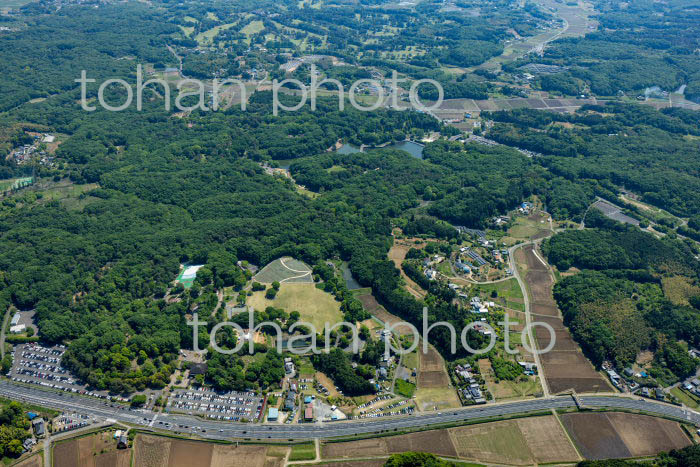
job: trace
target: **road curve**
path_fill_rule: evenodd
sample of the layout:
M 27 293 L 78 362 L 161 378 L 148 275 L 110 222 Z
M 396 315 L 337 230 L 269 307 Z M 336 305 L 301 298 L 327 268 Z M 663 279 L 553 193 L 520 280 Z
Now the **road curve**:
M 157 423 L 153 422 L 156 413 L 146 410 L 132 410 L 92 398 L 48 391 L 18 385 L 8 380 L 1 380 L 0 385 L 0 396 L 64 411 L 76 412 L 100 419 L 113 420 L 134 425 L 149 426 L 162 430 L 187 434 L 193 433 L 201 437 L 213 439 L 245 439 L 262 440 L 266 439 L 289 440 L 324 439 L 347 436 L 387 432 L 503 416 L 512 416 L 553 409 L 567 409 L 576 407 L 572 397 L 563 396 L 484 405 L 404 416 L 382 418 L 370 420 L 300 424 L 253 424 L 207 421 L 190 416 L 164 413 L 157 413 Z M 650 414 L 682 420 L 700 426 L 700 413 L 669 404 L 623 396 L 580 396 L 582 403 L 587 407 L 642 411 Z

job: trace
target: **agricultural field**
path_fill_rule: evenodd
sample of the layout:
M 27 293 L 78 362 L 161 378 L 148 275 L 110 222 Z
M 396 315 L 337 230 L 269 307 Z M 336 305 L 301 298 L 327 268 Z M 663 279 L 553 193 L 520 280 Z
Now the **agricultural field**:
M 691 442 L 677 422 L 643 415 L 620 413 L 575 413 L 562 415 L 562 422 L 584 457 L 588 459 L 595 459 L 641 457 L 655 455 L 662 451 L 667 451 L 688 446 Z
M 422 343 L 420 343 L 418 352 L 419 360 L 417 384 L 417 388 L 415 394 L 415 400 L 418 410 L 428 410 L 460 407 L 461 403 L 455 389 L 450 384 L 450 380 L 442 356 L 431 345 L 428 349 L 428 353 L 424 354 L 422 351 Z
M 134 467 L 188 467 L 192 466 L 211 467 L 221 467 L 230 466 L 232 457 L 236 459 L 236 465 L 244 465 L 248 467 L 272 467 L 281 466 L 286 452 L 286 448 L 277 446 L 231 445 L 223 445 L 205 442 L 182 440 L 146 435 L 138 435 L 134 442 Z
M 477 461 L 487 461 L 491 463 L 499 463 L 517 465 L 531 465 L 536 463 L 571 462 L 581 460 L 576 450 L 569 440 L 565 432 L 556 417 L 552 416 L 536 417 L 475 425 L 450 429 L 449 433 L 457 450 L 459 458 Z
M 287 283 L 313 283 L 311 267 L 302 262 L 289 257 L 282 257 L 270 263 L 264 267 L 254 276 L 253 280 L 265 284 L 270 284 L 274 282 Z
M 406 284 L 406 290 L 418 299 L 423 299 L 427 292 L 405 274 L 401 266 L 408 252 L 412 248 L 421 249 L 425 247 L 425 243 L 415 243 L 414 239 L 395 240 L 388 254 L 389 259 L 394 263 L 401 273 L 402 278 Z
M 526 283 L 531 302 L 531 312 L 536 321 L 546 322 L 554 329 L 556 338 L 555 345 L 551 351 L 541 356 L 544 378 L 551 392 L 555 394 L 574 388 L 578 393 L 609 391 L 613 389 L 585 357 L 565 326 L 552 295 L 553 279 L 540 253 L 531 244 L 515 251 L 515 260 Z M 539 348 L 546 348 L 550 342 L 550 335 L 547 329 L 538 326 L 535 331 L 535 339 Z
M 131 457 L 130 451 L 126 450 L 117 450 L 117 444 L 113 437 L 113 431 L 107 431 L 59 442 L 54 446 L 52 455 L 54 467 L 130 467 Z
M 523 241 L 532 240 L 546 237 L 552 235 L 549 222 L 549 217 L 543 213 L 539 212 L 535 212 L 528 216 L 517 216 L 514 223 L 510 228 L 502 239 L 505 244 L 510 246 Z
M 345 442 L 325 443 L 322 447 L 322 459 L 334 459 L 357 458 L 360 451 L 363 457 L 385 456 L 406 451 L 414 451 L 429 452 L 441 456 L 457 457 L 457 453 L 446 430 L 435 430 L 389 437 Z
M 36 454 L 23 460 L 14 465 L 14 467 L 43 467 L 43 459 L 42 454 Z
M 387 311 L 384 307 L 380 305 L 372 294 L 370 289 L 361 289 L 355 292 L 355 296 L 362 304 L 364 309 L 386 326 L 390 326 L 394 324 L 405 321 Z M 394 331 L 401 335 L 406 335 L 410 334 L 410 330 L 405 326 L 398 326 L 393 329 Z
M 340 309 L 340 303 L 330 294 L 317 288 L 313 283 L 286 283 L 281 284 L 278 292 L 274 299 L 270 300 L 265 297 L 265 291 L 254 292 L 248 299 L 247 305 L 259 310 L 264 310 L 269 306 L 283 309 L 287 312 L 298 311 L 302 320 L 313 324 L 318 332 L 322 331 L 327 322 L 332 325 L 342 321 L 343 315 Z

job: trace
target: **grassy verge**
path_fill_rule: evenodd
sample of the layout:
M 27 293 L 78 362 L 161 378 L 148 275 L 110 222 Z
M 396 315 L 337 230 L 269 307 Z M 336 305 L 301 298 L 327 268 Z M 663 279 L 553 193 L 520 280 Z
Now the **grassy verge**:
M 312 460 L 316 459 L 316 454 L 315 445 L 312 443 L 306 443 L 293 446 L 289 457 L 289 461 L 305 461 Z

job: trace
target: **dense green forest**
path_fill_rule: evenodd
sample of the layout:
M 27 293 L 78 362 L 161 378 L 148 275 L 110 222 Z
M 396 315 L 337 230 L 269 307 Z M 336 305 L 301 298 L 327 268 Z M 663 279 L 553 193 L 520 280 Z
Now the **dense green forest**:
M 622 186 L 642 195 L 642 200 L 682 217 L 695 216 L 700 210 L 700 150 L 696 137 L 700 133 L 697 112 L 680 109 L 666 109 L 660 112 L 645 106 L 612 103 L 604 106 L 586 106 L 574 114 L 564 115 L 527 109 L 509 112 L 496 112 L 489 114 L 497 123 L 489 133 L 492 138 L 502 143 L 542 153 L 539 163 L 553 173 L 573 182 L 588 178 L 609 191 L 614 186 Z
M 616 96 L 627 93 L 632 97 L 645 94 L 645 90 L 656 86 L 668 92 L 673 92 L 686 85 L 685 96 L 696 101 L 700 95 L 700 59 L 696 53 L 699 36 L 697 25 L 700 20 L 700 13 L 693 2 L 686 0 L 672 0 L 664 2 L 645 0 L 628 3 L 611 0 L 595 0 L 594 4 L 600 24 L 597 30 L 582 37 L 559 39 L 546 48 L 542 58 L 529 57 L 508 65 L 508 69 L 513 69 L 529 61 L 567 66 L 568 71 L 542 79 L 542 89 L 554 89 L 570 95 L 578 95 L 583 89 L 582 84 L 599 96 Z
M 22 405 L 17 402 L 7 402 L 3 401 L 0 411 L 0 458 L 17 458 L 23 453 L 23 441 L 31 436 L 30 429 L 30 422 Z
M 578 464 L 579 467 L 640 467 L 644 466 L 663 467 L 694 467 L 700 464 L 700 445 L 692 445 L 682 449 L 673 450 L 667 453 L 663 453 L 657 458 L 650 462 L 646 461 L 641 462 L 619 459 L 613 460 L 583 461 Z
M 698 362 L 687 354 L 687 347 L 700 345 L 700 312 L 698 296 L 686 297 L 683 303 L 669 293 L 664 280 L 687 280 L 690 284 L 700 281 L 700 268 L 697 261 L 684 243 L 667 237 L 660 239 L 635 227 L 625 226 L 606 219 L 598 210 L 592 210 L 587 217 L 587 224 L 593 229 L 564 231 L 543 243 L 543 250 L 549 261 L 562 271 L 575 267 L 583 271 L 564 278 L 555 285 L 554 294 L 564 316 L 564 320 L 591 360 L 597 365 L 608 359 L 621 367 L 634 362 L 640 351 L 648 349 L 655 351 L 655 359 L 650 374 L 662 381 L 672 381 L 694 375 Z
M 218 307 L 217 291 L 228 286 L 239 292 L 251 275 L 236 265 L 239 260 L 260 266 L 287 254 L 311 264 L 322 288 L 336 297 L 347 320 L 360 321 L 368 315 L 326 263 L 329 257 L 347 261 L 355 278 L 393 314 L 420 326 L 424 305 L 431 321 L 448 321 L 459 327 L 471 320 L 470 312 L 454 302 L 454 292 L 439 284 L 425 284 L 429 296 L 422 302 L 407 293 L 397 267 L 387 259 L 394 225 L 404 225 L 406 233 L 456 239 L 454 224 L 483 229 L 492 217 L 505 213 L 533 194 L 541 198 L 555 218 L 579 221 L 596 196 L 612 198 L 622 187 L 640 193 L 644 201 L 691 220 L 681 233 L 700 232 L 699 121 L 695 112 L 626 105 L 589 106 L 572 115 L 523 110 L 488 114 L 496 122 L 488 135 L 506 147 L 438 140 L 425 146 L 422 160 L 392 149 L 344 155 L 330 150 L 339 142 L 372 146 L 439 133 L 444 137 L 459 134 L 429 115 L 415 112 L 337 110 L 337 99 L 320 99 L 317 107 L 273 117 L 270 91 L 255 92 L 245 112 L 233 107 L 225 111 L 175 114 L 165 111 L 159 91 L 147 91 L 144 110 L 82 112 L 74 80 L 84 68 L 91 78 L 120 77 L 132 83 L 137 62 L 156 70 L 178 65 L 175 53 L 182 54 L 184 75 L 205 77 L 264 71 L 275 77 L 291 53 L 331 54 L 347 64 L 323 68 L 326 75 L 346 83 L 370 73 L 351 66 L 359 64 L 441 81 L 450 97 L 485 98 L 493 88 L 486 72 L 453 76 L 439 66 L 474 66 L 500 53 L 513 28 L 521 35 L 534 35 L 549 17 L 535 6 L 511 10 L 498 1 L 480 2 L 480 15 L 453 14 L 422 3 L 415 10 L 386 10 L 375 1 L 320 9 L 299 8 L 292 2 L 143 3 L 60 7 L 50 2 L 31 3 L 5 20 L 16 29 L 0 34 L 0 59 L 5 66 L 0 81 L 0 175 L 5 179 L 28 172 L 37 175 L 39 185 L 3 196 L 0 206 L 0 306 L 35 311 L 42 342 L 69 344 L 63 363 L 93 387 L 119 393 L 166 386 L 178 366 L 178 351 L 192 346 L 192 330 L 185 322 L 193 310 L 210 317 Z M 690 364 L 678 345 L 662 336 L 698 344 L 697 300 L 675 305 L 664 296 L 660 279 L 676 274 L 696 281 L 697 269 L 680 243 L 609 225 L 589 213 L 585 221 L 595 229 L 558 235 L 545 246 L 551 261 L 563 270 L 571 266 L 584 270 L 557 285 L 557 298 L 573 331 L 597 364 L 604 358 L 626 363 L 638 349 L 655 349 L 660 374 L 686 375 Z M 283 376 L 280 354 L 258 345 L 254 364 L 245 364 L 241 355 L 211 355 L 205 381 L 220 389 L 269 388 Z M 372 393 L 366 365 L 378 363 L 376 343 L 367 342 L 366 352 L 352 359 L 338 350 L 313 359 L 348 394 Z M 30 130 L 61 135 L 53 164 L 32 163 L 19 167 L 5 157 L 11 149 L 31 142 Z M 569 75 L 542 79 L 542 87 L 594 86 L 606 70 L 571 61 Z M 682 82 L 694 61 L 686 55 L 688 44 L 661 47 L 688 62 L 664 62 L 668 87 Z M 589 49 L 597 54 L 585 59 L 600 60 L 610 49 L 568 40 L 546 52 L 553 63 L 564 60 L 551 54 Z M 171 286 L 183 263 L 204 264 L 192 289 Z M 265 309 L 255 311 L 255 322 L 273 318 L 287 327 L 299 317 L 290 310 Z M 622 51 L 633 47 L 638 34 L 629 30 L 610 39 L 585 38 L 580 41 L 620 41 Z M 291 159 L 290 177 L 268 175 L 262 165 Z M 436 348 L 448 356 L 448 333 L 443 327 L 430 334 Z M 118 103 L 126 97 L 123 89 L 109 88 L 108 98 Z M 221 332 L 219 345 L 233 347 L 236 336 Z M 198 335 L 205 342 L 220 313 Z M 476 348 L 484 337 L 474 331 L 467 336 Z M 206 32 L 213 46 L 194 48 Z M 420 271 L 408 264 L 405 271 L 420 282 Z M 509 145 L 543 154 L 531 158 Z M 645 60 L 657 60 L 645 41 Z M 87 98 L 95 98 L 97 85 L 88 87 Z M 518 370 L 501 366 L 504 377 Z M 421 97 L 435 98 L 426 87 Z

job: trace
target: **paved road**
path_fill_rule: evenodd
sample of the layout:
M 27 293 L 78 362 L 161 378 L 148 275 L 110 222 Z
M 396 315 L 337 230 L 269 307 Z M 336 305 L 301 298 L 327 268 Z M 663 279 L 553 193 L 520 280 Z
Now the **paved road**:
M 187 434 L 194 433 L 202 437 L 214 439 L 246 438 L 255 439 L 323 439 L 345 436 L 393 431 L 409 428 L 422 427 L 444 423 L 464 421 L 545 410 L 575 408 L 574 400 L 568 396 L 545 398 L 464 408 L 371 420 L 302 424 L 279 424 L 271 425 L 205 421 L 186 415 L 158 414 L 157 423 L 152 424 L 154 428 Z M 155 414 L 151 411 L 114 407 L 100 400 L 63 393 L 56 393 L 18 385 L 4 379 L 0 384 L 0 396 L 66 411 L 72 411 L 103 419 L 144 426 L 150 426 Z M 672 405 L 622 396 L 582 396 L 581 400 L 586 406 L 636 410 L 641 410 L 658 415 L 672 417 L 700 425 L 700 413 Z M 200 428 L 193 431 L 193 425 Z M 165 423 L 170 423 L 171 427 L 166 427 Z

